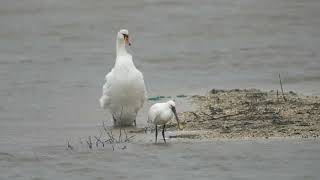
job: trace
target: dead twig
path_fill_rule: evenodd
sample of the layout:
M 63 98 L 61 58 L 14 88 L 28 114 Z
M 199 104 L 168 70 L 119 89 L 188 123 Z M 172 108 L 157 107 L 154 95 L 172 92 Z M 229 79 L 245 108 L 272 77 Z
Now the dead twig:
M 192 111 L 190 112 L 196 117 L 194 118 L 199 118 L 199 115 Z
M 92 149 L 92 143 L 91 136 L 89 136 L 87 141 L 86 141 L 88 145 L 89 148 Z
M 133 135 L 129 137 L 124 141 L 127 142 L 131 142 L 132 140 L 135 136 L 136 135 Z
M 106 126 L 105 125 L 104 121 L 101 123 L 103 123 L 102 126 L 105 132 L 109 131 L 108 130 Z
M 118 138 L 117 135 L 113 133 L 112 128 L 111 128 L 107 126 L 103 120 L 102 125 L 102 129 L 101 127 L 99 136 L 88 136 L 86 140 L 82 142 L 81 138 L 79 138 L 80 144 L 87 144 L 89 149 L 93 149 L 93 143 L 95 143 L 96 148 L 99 148 L 100 143 L 104 148 L 107 144 L 110 144 L 112 148 L 113 152 L 117 147 L 117 149 L 121 149 L 123 150 L 127 148 L 127 146 L 125 143 L 131 142 L 135 135 L 129 136 L 125 129 L 122 128 L 122 115 L 123 107 L 117 119 L 117 120 L 120 126 L 119 130 L 120 130 Z M 74 149 L 69 142 L 68 140 L 67 143 L 67 148 L 72 150 L 73 149 Z M 91 138 L 93 137 L 94 139 Z
M 109 131 L 111 132 L 106 132 L 109 138 L 110 143 L 114 143 L 115 141 L 115 139 L 113 135 L 112 130 Z
M 212 117 L 212 120 L 217 120 L 218 119 L 225 118 L 229 117 L 236 116 L 240 115 L 242 113 L 238 113 L 236 114 L 226 115 L 218 117 Z
M 207 116 L 210 117 L 212 116 L 204 112 L 201 112 L 202 114 Z
M 120 147 L 118 148 L 123 150 L 127 148 L 127 146 L 125 144 L 123 147 Z
M 122 129 L 120 125 L 120 130 L 118 140 L 119 144 L 122 140 Z
M 282 83 L 280 73 L 279 74 L 279 79 L 281 88 L 282 94 L 284 101 L 288 101 L 287 100 L 284 94 Z
M 101 136 L 99 137 L 95 136 L 94 137 L 96 140 L 96 147 L 98 148 L 99 143 L 101 143 L 104 148 L 105 145 L 103 141 L 102 142 L 100 138 L 102 137 Z
M 74 148 L 69 142 L 68 140 L 67 144 L 67 148 L 71 150 L 75 149 Z
M 124 128 L 125 138 L 124 142 L 130 142 L 130 138 L 133 137 L 134 137 L 134 135 L 129 137 L 128 136 L 128 135 L 125 129 Z

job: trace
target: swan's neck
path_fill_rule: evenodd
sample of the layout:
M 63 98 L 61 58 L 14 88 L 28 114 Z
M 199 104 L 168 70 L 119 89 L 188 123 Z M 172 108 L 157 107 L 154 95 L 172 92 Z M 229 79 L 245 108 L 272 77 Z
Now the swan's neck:
M 116 48 L 116 50 L 117 56 L 124 55 L 128 54 L 127 53 L 124 40 L 120 39 L 117 39 Z

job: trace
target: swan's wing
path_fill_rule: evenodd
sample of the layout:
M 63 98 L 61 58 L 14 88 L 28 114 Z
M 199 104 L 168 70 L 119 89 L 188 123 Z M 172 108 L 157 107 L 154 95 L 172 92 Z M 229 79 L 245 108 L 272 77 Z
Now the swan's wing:
M 113 74 L 113 70 L 112 68 L 111 72 L 108 73 L 105 77 L 105 84 L 103 86 L 102 95 L 99 101 L 100 101 L 100 106 L 105 109 L 108 106 L 109 102 L 109 90 L 111 86 L 111 81 Z
M 139 75 L 143 84 L 144 98 L 145 99 L 147 99 L 147 92 L 144 80 L 143 74 L 139 71 L 140 75 Z
M 147 100 L 147 92 L 144 80 L 143 74 L 139 71 L 137 72 L 139 72 L 139 76 L 141 83 L 141 84 L 143 88 L 143 98 L 141 98 L 140 104 L 141 102 L 141 107 L 140 107 L 141 109 L 145 101 L 146 98 Z
M 136 68 L 133 62 L 132 57 L 129 53 L 128 59 L 130 59 L 129 63 L 130 62 L 131 62 L 133 67 L 132 70 L 133 70 L 133 74 L 135 74 L 135 80 L 138 80 L 135 82 L 140 82 L 137 84 L 137 88 L 141 92 L 140 97 L 141 95 L 140 102 L 138 105 L 136 110 L 138 110 L 142 108 L 146 98 L 147 98 L 147 92 L 144 80 L 144 77 L 140 70 Z

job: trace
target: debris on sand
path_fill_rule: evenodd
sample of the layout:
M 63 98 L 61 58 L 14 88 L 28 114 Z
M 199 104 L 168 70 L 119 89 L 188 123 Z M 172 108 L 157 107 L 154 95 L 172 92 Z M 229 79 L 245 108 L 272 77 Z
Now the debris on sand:
M 199 108 L 197 110 L 185 112 L 179 114 L 180 119 L 185 122 L 185 130 L 204 130 L 206 138 L 230 138 L 253 137 L 287 137 L 291 136 L 300 137 L 318 137 L 320 133 L 320 97 L 299 95 L 291 91 L 280 95 L 277 91 L 264 92 L 256 89 L 242 90 L 238 89 L 230 90 L 220 90 L 212 89 L 208 95 L 204 96 L 195 95 L 191 97 L 192 102 Z

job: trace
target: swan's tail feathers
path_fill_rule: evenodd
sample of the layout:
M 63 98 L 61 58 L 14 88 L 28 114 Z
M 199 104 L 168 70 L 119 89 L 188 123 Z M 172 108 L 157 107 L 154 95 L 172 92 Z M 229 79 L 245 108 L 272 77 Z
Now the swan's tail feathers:
M 101 95 L 103 96 L 99 99 L 101 108 L 106 109 L 107 107 L 107 99 L 108 99 L 106 95 Z

